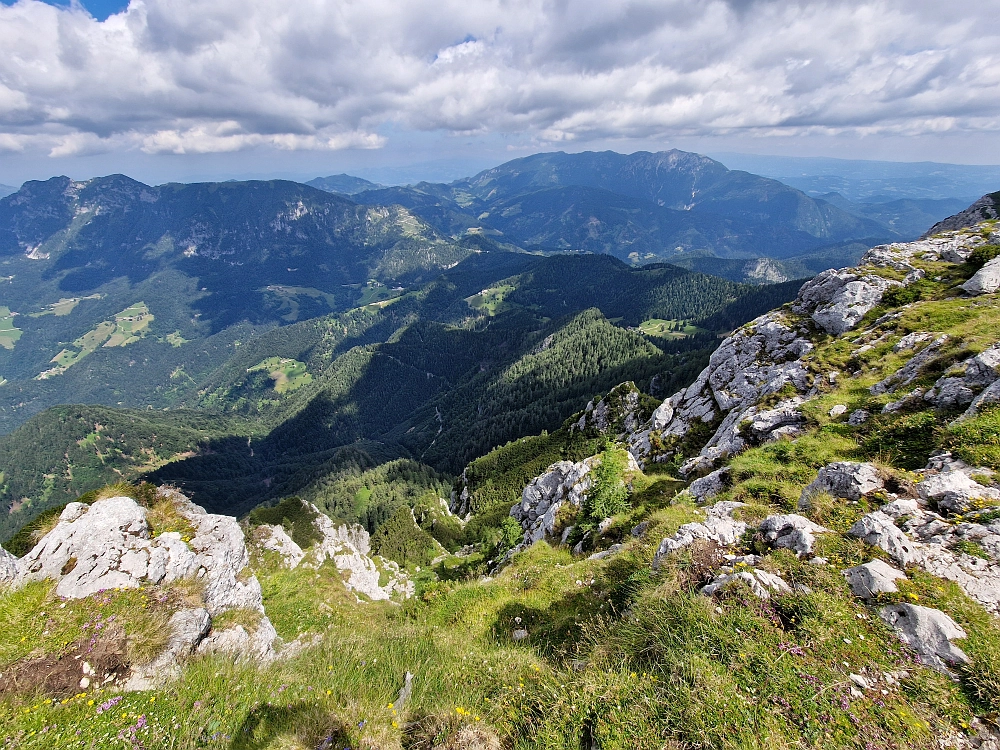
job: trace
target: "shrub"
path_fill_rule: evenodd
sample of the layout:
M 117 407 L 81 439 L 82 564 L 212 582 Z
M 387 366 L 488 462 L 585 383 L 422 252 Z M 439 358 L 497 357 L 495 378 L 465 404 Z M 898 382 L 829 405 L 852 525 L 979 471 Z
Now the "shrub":
M 597 521 L 626 511 L 629 507 L 628 503 L 629 491 L 625 484 L 624 472 L 627 466 L 626 451 L 610 448 L 602 452 L 600 464 L 593 469 L 593 485 L 587 496 L 584 510 L 589 519 Z
M 281 525 L 301 548 L 305 549 L 321 539 L 321 534 L 314 522 L 319 514 L 300 499 L 294 496 L 283 499 L 276 506 L 258 507 L 249 513 L 249 522 L 254 525 L 268 524 Z
M 966 262 L 973 271 L 977 271 L 981 268 L 988 262 L 996 257 L 1000 256 L 1000 244 L 986 244 L 978 247 L 973 250 Z
M 436 555 L 435 543 L 432 537 L 416 525 L 411 510 L 408 506 L 401 506 L 395 512 L 371 537 L 371 545 L 374 552 L 403 566 L 427 566 Z

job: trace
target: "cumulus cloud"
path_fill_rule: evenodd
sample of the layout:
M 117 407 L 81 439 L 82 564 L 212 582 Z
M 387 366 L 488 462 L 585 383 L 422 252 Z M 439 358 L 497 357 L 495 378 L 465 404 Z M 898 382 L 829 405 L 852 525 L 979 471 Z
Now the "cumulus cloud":
M 60 9 L 34 0 L 20 0 L 0 11 L 0 150 L 44 150 L 56 156 L 135 148 L 151 153 L 210 153 L 257 147 L 323 150 L 381 147 L 385 127 L 459 133 L 522 134 L 543 143 L 735 133 L 915 133 L 1000 130 L 1000 0 L 945 4 L 932 0 L 829 1 L 815 0 L 628 0 L 598 4 L 577 0 L 167 0 L 132 0 L 126 11 L 99 23 L 78 5 Z

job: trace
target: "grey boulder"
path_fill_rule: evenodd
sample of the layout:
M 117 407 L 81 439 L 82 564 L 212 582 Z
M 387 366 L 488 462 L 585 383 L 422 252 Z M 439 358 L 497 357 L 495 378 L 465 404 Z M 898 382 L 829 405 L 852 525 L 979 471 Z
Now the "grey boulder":
M 895 525 L 891 517 L 880 511 L 875 511 L 860 518 L 848 531 L 849 535 L 860 539 L 873 546 L 880 548 L 901 564 L 905 565 L 915 562 L 918 558 L 918 549 L 916 544 L 906 536 L 904 532 Z
M 991 294 L 996 292 L 1000 287 L 1000 258 L 994 258 L 988 262 L 967 281 L 962 285 L 962 289 L 967 293 L 971 295 Z
M 802 286 L 792 308 L 793 312 L 809 315 L 820 328 L 835 336 L 853 328 L 870 311 L 879 304 L 885 291 L 894 286 L 902 286 L 899 282 L 888 280 L 873 274 L 859 275 L 848 269 L 835 270 L 831 269 L 822 272 Z
M 962 471 L 951 471 L 944 473 L 934 474 L 917 484 L 917 491 L 922 499 L 936 505 L 940 510 L 955 513 L 963 513 L 971 509 L 974 500 L 981 499 L 1000 500 L 1000 491 L 981 485 L 973 480 Z
M 836 462 L 827 465 L 820 469 L 816 479 L 803 490 L 799 502 L 799 509 L 806 509 L 810 507 L 810 500 L 815 494 L 826 493 L 834 497 L 855 501 L 870 493 L 884 488 L 884 482 L 879 476 L 877 468 L 870 463 L 844 462 Z
M 851 589 L 855 596 L 868 600 L 875 598 L 878 594 L 895 593 L 899 590 L 894 582 L 899 579 L 906 579 L 906 575 L 878 558 L 867 563 L 845 570 L 844 574 Z
M 760 525 L 759 529 L 767 542 L 775 547 L 788 549 L 796 553 L 800 557 L 811 554 L 815 543 L 815 534 L 829 532 L 829 530 L 800 515 L 794 514 L 782 514 L 768 517 Z
M 1 547 L 0 548 L 0 586 L 8 584 L 14 581 L 18 574 L 18 558 Z
M 885 606 L 878 611 L 883 621 L 896 631 L 899 638 L 917 653 L 922 663 L 946 674 L 951 674 L 949 667 L 969 662 L 967 655 L 950 641 L 965 638 L 967 633 L 948 616 L 940 610 L 904 603 Z

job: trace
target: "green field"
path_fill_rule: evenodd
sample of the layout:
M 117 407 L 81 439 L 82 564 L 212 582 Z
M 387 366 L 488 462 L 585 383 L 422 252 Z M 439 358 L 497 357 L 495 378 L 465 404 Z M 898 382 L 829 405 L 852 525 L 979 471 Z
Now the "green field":
M 484 290 L 478 294 L 466 298 L 467 304 L 473 309 L 479 311 L 484 311 L 491 316 L 495 315 L 505 309 L 504 301 L 507 296 L 515 290 L 515 286 L 505 285 L 498 286 Z
M 74 341 L 71 347 L 63 348 L 51 361 L 55 366 L 39 374 L 35 379 L 43 380 L 62 374 L 70 367 L 76 364 L 100 347 L 122 347 L 135 342 L 144 337 L 151 322 L 155 319 L 144 302 L 138 302 L 116 314 L 114 321 L 104 321 Z
M 46 305 L 41 312 L 31 313 L 29 317 L 40 317 L 48 315 L 54 315 L 58 317 L 69 315 L 81 301 L 88 300 L 98 300 L 102 298 L 102 294 L 95 294 L 84 297 L 78 298 L 62 298 L 57 302 Z
M 639 326 L 639 331 L 646 335 L 663 338 L 674 339 L 682 338 L 699 333 L 703 333 L 706 331 L 693 325 L 686 321 L 677 320 L 651 319 L 643 322 Z
M 275 392 L 282 394 L 296 390 L 312 381 L 312 375 L 307 371 L 305 363 L 292 359 L 277 357 L 270 357 L 257 365 L 248 369 L 247 372 L 263 371 L 268 372 L 274 383 Z
M 0 306 L 0 346 L 11 351 L 23 333 L 14 326 L 14 317 L 17 313 L 12 313 L 6 306 Z

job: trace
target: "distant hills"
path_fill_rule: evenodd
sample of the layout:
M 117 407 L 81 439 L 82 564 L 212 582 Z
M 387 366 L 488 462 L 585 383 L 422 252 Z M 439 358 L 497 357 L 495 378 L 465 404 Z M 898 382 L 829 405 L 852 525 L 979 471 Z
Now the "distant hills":
M 900 162 L 809 157 L 768 156 L 731 153 L 720 153 L 713 156 L 731 168 L 744 170 L 776 179 L 816 197 L 836 192 L 857 203 L 884 203 L 900 199 L 934 200 L 961 199 L 964 207 L 981 195 L 995 191 L 1000 182 L 1000 165 L 961 165 L 930 162 Z M 947 217 L 942 214 L 935 222 Z
M 618 154 L 614 152 L 554 153 L 539 154 L 512 161 L 451 184 L 426 183 L 358 192 L 351 197 L 358 202 L 381 205 L 392 203 L 404 206 L 439 231 L 450 235 L 475 229 L 534 251 L 580 250 L 609 254 L 634 263 L 658 261 L 689 253 L 730 258 L 792 258 L 850 240 L 883 240 L 902 236 L 882 223 L 844 210 L 774 180 L 727 169 L 723 164 L 700 155 L 675 150 L 657 153 Z

